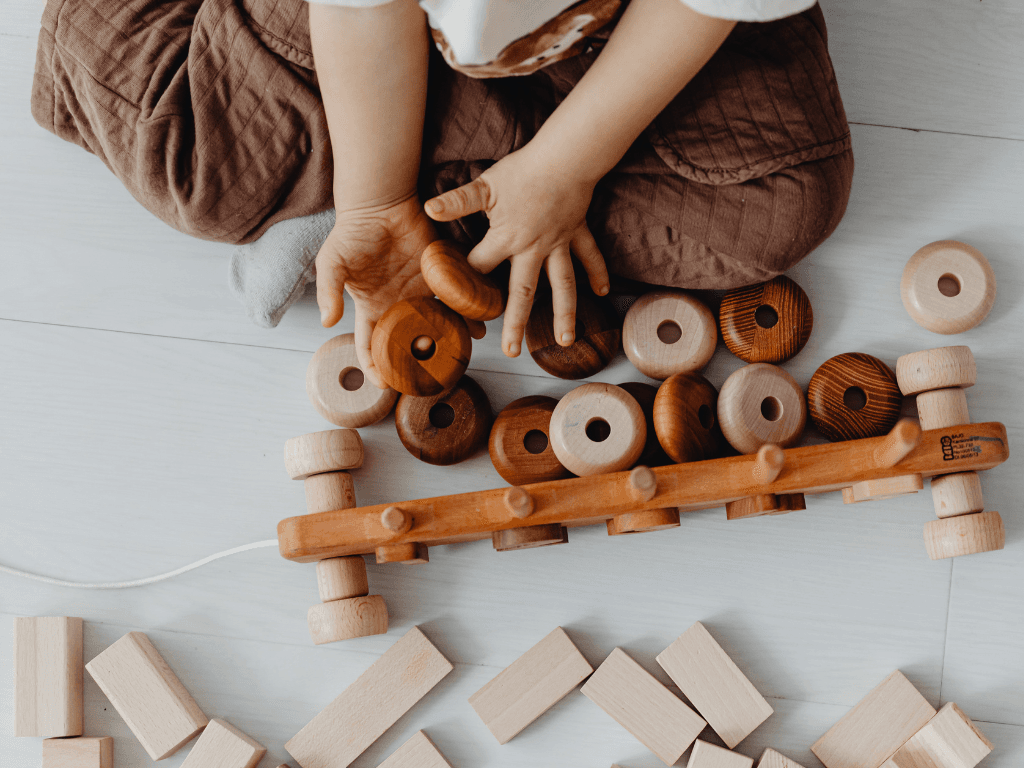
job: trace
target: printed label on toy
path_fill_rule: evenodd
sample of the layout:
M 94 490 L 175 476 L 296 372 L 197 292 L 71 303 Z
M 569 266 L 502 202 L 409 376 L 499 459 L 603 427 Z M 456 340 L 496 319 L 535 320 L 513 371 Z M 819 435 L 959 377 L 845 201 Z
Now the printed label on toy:
M 1002 443 L 1001 439 L 993 437 L 966 435 L 964 432 L 951 435 L 943 435 L 940 440 L 943 456 L 943 461 L 952 461 L 962 459 L 970 459 L 983 452 L 982 442 L 993 442 Z

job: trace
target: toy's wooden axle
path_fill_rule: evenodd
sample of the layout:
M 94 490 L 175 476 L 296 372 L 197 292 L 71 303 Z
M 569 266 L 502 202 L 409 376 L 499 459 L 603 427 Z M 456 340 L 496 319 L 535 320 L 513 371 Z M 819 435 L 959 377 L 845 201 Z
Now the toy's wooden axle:
M 656 489 L 653 495 L 636 491 L 627 472 L 543 482 L 522 487 L 533 502 L 533 511 L 523 518 L 513 513 L 505 502 L 508 487 L 442 497 L 316 513 L 282 520 L 277 527 L 281 556 L 299 562 L 312 562 L 333 557 L 374 553 L 379 548 L 399 544 L 437 545 L 490 538 L 495 531 L 546 525 L 573 527 L 600 523 L 621 514 L 669 508 L 690 511 L 718 507 L 735 500 L 758 495 L 813 494 L 840 490 L 864 482 L 914 475 L 923 477 L 989 469 L 1007 460 L 1009 451 L 1006 428 L 999 422 L 989 422 L 920 432 L 920 441 L 908 440 L 901 423 L 889 436 L 786 449 L 782 469 L 772 482 L 764 483 L 756 455 L 739 456 L 653 468 Z M 386 528 L 381 515 L 390 507 L 396 507 L 412 519 L 409 527 Z

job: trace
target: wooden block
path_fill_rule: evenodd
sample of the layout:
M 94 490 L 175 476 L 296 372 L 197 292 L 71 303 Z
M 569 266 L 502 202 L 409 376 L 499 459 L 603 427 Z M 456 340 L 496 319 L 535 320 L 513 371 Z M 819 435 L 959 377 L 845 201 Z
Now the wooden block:
M 426 545 L 416 542 L 406 542 L 376 547 L 375 558 L 377 564 L 397 563 L 412 564 L 424 564 L 429 562 L 429 551 Z
M 916 399 L 921 427 L 926 430 L 933 429 L 942 429 L 954 426 L 970 424 L 970 418 L 965 389 L 960 388 L 949 388 L 926 391 L 918 394 Z
M 653 467 L 661 466 L 672 463 L 660 444 L 654 422 L 654 406 L 659 388 L 643 382 L 625 382 L 618 385 L 635 399 L 644 413 L 647 433 L 644 449 L 638 459 L 637 463 L 644 466 Z
M 898 382 L 903 394 L 908 396 L 929 390 L 956 387 L 966 388 L 975 385 L 977 374 L 976 363 L 970 348 L 966 346 L 950 346 L 919 351 L 901 356 L 897 361 L 896 373 Z
M 877 768 L 935 715 L 936 711 L 898 669 L 876 687 L 812 746 L 811 750 L 827 768 Z
M 465 322 L 461 316 L 435 298 L 416 297 L 395 302 L 379 319 L 374 329 L 371 341 L 373 361 L 382 378 L 399 393 L 422 397 L 440 395 L 455 385 L 465 372 L 471 356 L 472 342 Z
M 78 737 L 74 738 L 53 738 L 44 740 L 42 744 L 42 768 L 114 768 L 114 740 L 110 737 Z
M 767 748 L 762 754 L 757 764 L 756 768 L 804 768 L 803 766 L 790 759 L 773 749 Z
M 492 535 L 492 544 L 494 549 L 499 552 L 510 551 L 567 543 L 568 539 L 567 529 L 557 524 L 545 524 L 494 531 Z
M 993 745 L 955 703 L 950 702 L 943 706 L 936 715 L 885 762 L 881 768 L 973 768 L 993 750 Z
M 632 304 L 624 319 L 622 334 L 623 349 L 627 357 L 641 373 L 654 379 L 663 380 L 676 373 L 701 370 L 707 365 L 715 351 L 718 333 L 714 315 L 701 301 L 689 294 L 676 290 L 658 290 L 643 295 Z
M 145 634 L 137 631 L 125 635 L 87 664 L 86 668 L 153 760 L 161 760 L 175 753 L 207 725 L 208 719 Z
M 931 489 L 935 513 L 940 519 L 981 512 L 984 510 L 984 499 L 978 472 L 967 472 L 931 477 Z
M 993 511 L 963 515 L 930 521 L 924 525 L 924 536 L 926 548 L 931 560 L 935 560 L 1003 549 L 1005 544 L 1005 530 L 1000 513 Z
M 395 414 L 396 429 L 403 444 L 412 455 L 429 464 L 446 466 L 461 462 L 480 450 L 487 442 L 493 419 L 490 403 L 484 390 L 470 376 L 462 376 L 448 391 L 436 395 L 420 397 L 404 394 L 399 399 Z
M 364 459 L 364 450 L 361 438 L 357 431 L 350 429 L 340 429 L 311 433 L 290 439 L 285 443 L 284 454 L 285 466 L 290 477 L 295 480 L 304 480 L 311 475 L 346 470 L 361 467 Z
M 687 764 L 687 768 L 753 768 L 753 759 L 744 755 L 723 748 L 698 739 L 694 744 L 690 757 Z
M 773 709 L 744 675 L 702 624 L 697 622 L 677 639 L 657 657 L 657 661 L 727 746 L 732 749 L 773 713 Z
M 719 393 L 700 373 L 677 373 L 665 381 L 658 390 L 653 409 L 653 421 L 658 439 L 666 454 L 676 463 L 699 461 L 714 458 L 720 455 L 724 444 L 724 438 L 719 427 L 717 414 Z
M 555 629 L 469 698 L 469 703 L 500 744 L 505 744 L 557 703 L 591 674 L 593 669 L 561 627 Z
M 505 304 L 500 290 L 492 280 L 472 267 L 457 244 L 450 241 L 434 241 L 423 251 L 420 262 L 421 272 L 428 286 L 441 301 L 464 318 L 480 321 L 494 320 L 503 313 Z
M 552 447 L 559 461 L 570 471 L 579 476 L 602 474 L 627 469 L 634 466 L 644 448 L 646 437 L 646 422 L 639 404 L 625 391 L 613 385 L 595 382 L 581 385 L 565 395 L 554 409 L 550 424 L 550 436 Z
M 310 361 L 306 375 L 306 389 L 312 405 L 323 418 L 340 427 L 359 428 L 374 424 L 386 417 L 393 407 L 398 397 L 398 392 L 390 388 L 381 389 L 371 382 L 364 374 L 357 357 L 354 334 L 350 333 L 332 338 L 320 347 Z
M 679 527 L 680 523 L 679 511 L 675 508 L 666 508 L 664 509 L 644 510 L 619 514 L 609 519 L 606 524 L 608 534 L 613 536 L 635 533 L 656 531 Z
M 580 379 L 590 377 L 606 367 L 619 351 L 621 340 L 621 323 L 610 302 L 604 297 L 595 296 L 586 282 L 577 280 L 576 320 L 574 342 L 568 346 L 560 346 L 554 336 L 552 299 L 550 289 L 542 286 L 537 292 L 525 332 L 526 346 L 537 365 L 550 375 L 565 379 Z
M 808 385 L 807 396 L 810 417 L 820 432 L 831 441 L 849 440 L 887 434 L 900 418 L 903 397 L 894 372 L 880 359 L 863 353 L 844 353 L 831 358 L 821 365 L 813 375 Z
M 923 489 L 923 478 L 918 474 L 900 476 L 862 481 L 851 486 L 851 492 L 854 502 L 888 499 L 898 496 L 915 493 Z
M 454 668 L 452 664 L 436 649 L 419 629 L 414 627 L 394 645 L 284 746 L 302 768 L 344 768 L 350 764 Z
M 182 764 L 181 768 L 255 768 L 266 752 L 265 747 L 224 720 L 213 718 L 209 723 Z
M 75 617 L 16 617 L 14 621 L 13 674 L 15 726 L 15 737 L 64 737 L 81 735 L 83 728 L 83 620 Z
M 511 485 L 521 485 L 568 477 L 572 474 L 564 467 L 555 455 L 550 443 L 549 434 L 551 415 L 558 401 L 554 398 L 543 396 L 528 396 L 513 401 L 501 411 L 495 419 L 490 433 L 488 447 L 491 460 L 497 472 Z
M 885 468 L 892 467 L 901 462 L 919 445 L 922 439 L 922 431 L 919 425 L 911 419 L 900 419 L 878 447 L 874 450 L 872 458 L 877 465 Z
M 809 300 L 801 287 L 785 275 L 767 282 L 730 291 L 723 297 L 719 313 L 719 321 L 723 339 L 731 352 L 747 363 L 780 363 L 792 358 L 805 346 L 813 327 L 813 313 Z
M 620 648 L 615 648 L 584 685 L 581 692 L 601 708 L 663 761 L 667 765 L 674 765 L 705 727 L 706 722 Z
M 422 729 L 400 747 L 388 758 L 378 768 L 452 768 L 452 766 L 424 732 Z
M 305 494 L 307 509 L 310 513 L 324 512 L 352 508 L 357 506 L 352 477 L 348 472 L 329 472 L 307 476 L 304 480 Z
M 726 379 L 719 394 L 717 407 L 719 424 L 725 437 L 736 450 L 744 454 L 755 453 L 761 446 L 770 443 L 785 447 L 791 446 L 800 438 L 806 422 L 807 408 L 803 393 L 799 385 L 787 371 L 766 363 L 756 363 L 737 370 Z
M 330 558 L 319 561 L 316 566 L 318 588 L 320 599 L 324 602 L 339 600 L 367 595 L 369 590 L 365 562 L 361 556 Z
M 903 304 L 913 320 L 926 329 L 941 334 L 956 334 L 971 329 L 983 321 L 993 306 L 996 294 L 996 279 L 989 262 L 981 252 L 968 244 L 951 240 L 943 240 L 926 245 L 917 251 L 908 262 L 902 275 L 900 287 Z

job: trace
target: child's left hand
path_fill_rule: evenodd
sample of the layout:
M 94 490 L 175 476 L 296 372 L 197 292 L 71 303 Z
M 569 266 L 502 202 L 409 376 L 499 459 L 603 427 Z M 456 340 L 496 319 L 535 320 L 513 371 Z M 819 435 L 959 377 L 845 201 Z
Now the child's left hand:
M 565 347 L 574 342 L 576 291 L 570 251 L 582 262 L 595 294 L 605 295 L 609 288 L 609 279 L 604 260 L 585 221 L 595 184 L 558 170 L 543 153 L 528 146 L 503 158 L 472 182 L 427 201 L 423 209 L 436 221 L 450 221 L 482 210 L 488 217 L 491 226 L 484 238 L 469 254 L 469 264 L 486 274 L 506 259 L 511 259 L 509 295 L 503 323 L 502 345 L 508 357 L 518 357 L 535 294 L 540 271 L 544 267 L 552 287 L 555 338 Z

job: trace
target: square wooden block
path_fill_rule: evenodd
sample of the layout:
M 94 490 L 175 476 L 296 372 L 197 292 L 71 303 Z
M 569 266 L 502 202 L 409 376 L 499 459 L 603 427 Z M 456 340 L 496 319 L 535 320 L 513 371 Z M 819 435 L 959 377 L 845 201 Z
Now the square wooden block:
M 14 735 L 20 737 L 56 737 L 79 736 L 83 733 L 83 620 L 75 617 L 16 617 L 14 621 L 13 670 L 15 723 Z
M 181 768 L 255 768 L 266 752 L 265 747 L 224 720 L 213 718 L 209 723 L 182 764 Z
M 379 766 L 379 768 L 453 768 L 422 729 L 407 741 Z
M 694 745 L 686 768 L 752 768 L 754 759 L 698 739 Z
M 804 767 L 780 753 L 768 747 L 762 754 L 757 764 L 757 768 L 804 768 Z
M 113 754 L 114 740 L 110 737 L 78 737 L 76 738 L 57 738 L 44 740 L 42 744 L 42 768 L 114 768 Z
M 973 768 L 992 751 L 993 745 L 965 714 L 951 701 L 943 706 L 935 716 L 913 736 L 888 760 L 883 764 L 882 768 Z

